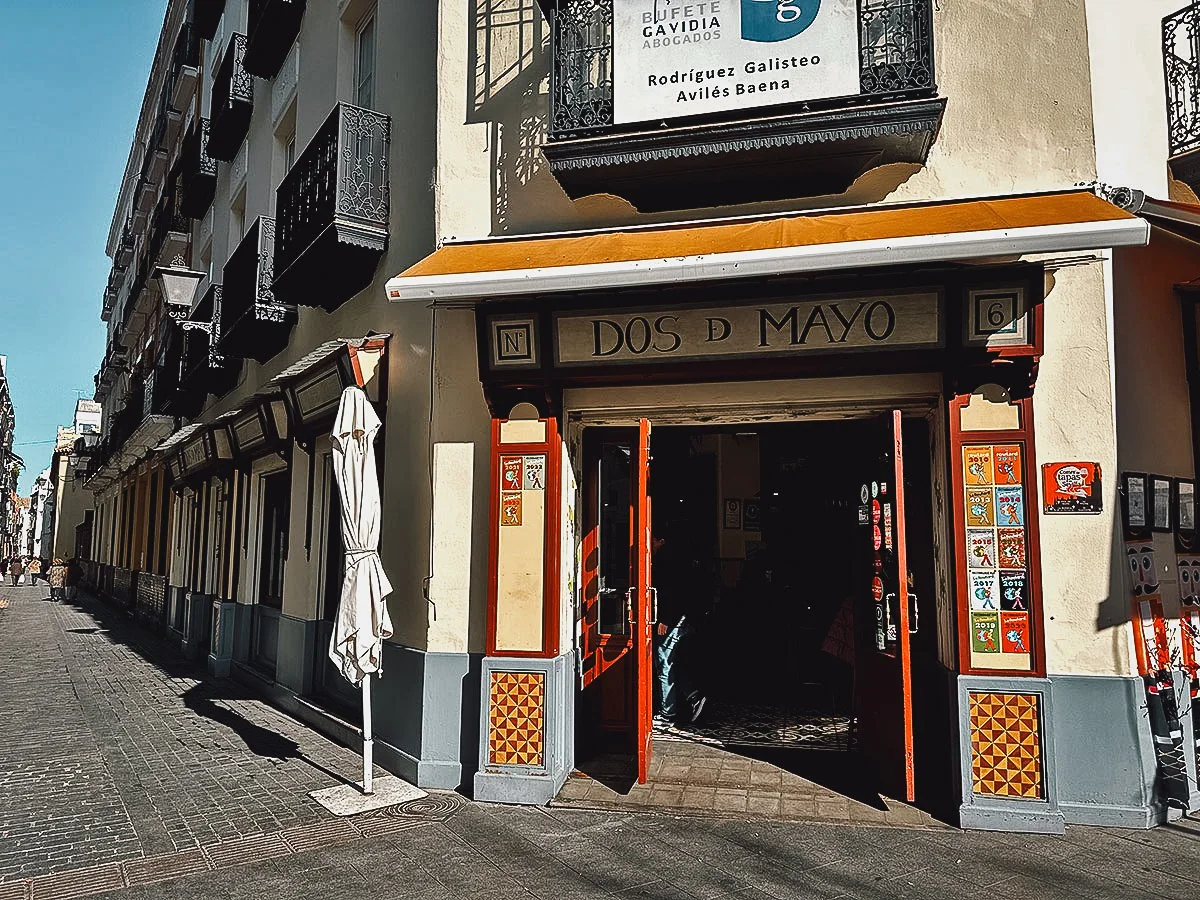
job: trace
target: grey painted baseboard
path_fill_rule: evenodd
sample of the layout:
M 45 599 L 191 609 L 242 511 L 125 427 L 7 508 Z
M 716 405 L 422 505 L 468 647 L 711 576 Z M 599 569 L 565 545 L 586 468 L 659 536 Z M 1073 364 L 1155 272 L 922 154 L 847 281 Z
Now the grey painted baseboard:
M 1060 802 L 1059 807 L 1067 824 L 1087 826 L 1112 827 L 1131 829 L 1148 829 L 1156 824 L 1158 816 L 1152 807 L 1122 807 L 1070 802 Z
M 1061 834 L 1065 831 L 1065 820 L 1061 811 L 1055 812 L 1033 809 L 1023 812 L 1011 808 L 997 809 L 974 804 L 963 806 L 960 810 L 960 827 L 967 829 L 1030 833 Z

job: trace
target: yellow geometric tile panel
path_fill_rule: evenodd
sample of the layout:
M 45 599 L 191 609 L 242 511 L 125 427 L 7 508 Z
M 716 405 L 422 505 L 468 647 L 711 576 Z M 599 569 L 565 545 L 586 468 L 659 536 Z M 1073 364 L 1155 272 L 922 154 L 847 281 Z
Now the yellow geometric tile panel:
M 1038 695 L 1029 694 L 969 693 L 969 716 L 971 740 L 973 794 L 1024 799 L 1043 799 L 1039 703 Z
M 491 672 L 489 699 L 489 762 L 494 765 L 544 766 L 544 719 L 545 677 L 543 673 L 518 672 Z

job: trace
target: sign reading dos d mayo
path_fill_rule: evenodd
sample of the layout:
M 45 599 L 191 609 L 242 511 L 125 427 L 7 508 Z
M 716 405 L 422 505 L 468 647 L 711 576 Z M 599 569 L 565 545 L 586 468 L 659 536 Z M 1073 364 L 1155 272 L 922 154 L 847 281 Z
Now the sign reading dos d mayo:
M 839 297 L 741 306 L 607 311 L 591 313 L 564 312 L 555 315 L 555 360 L 557 365 L 602 365 L 616 363 L 662 363 L 711 358 L 753 358 L 761 355 L 908 349 L 942 345 L 940 293 L 924 292 L 894 295 Z
M 632 123 L 858 94 L 860 75 L 857 0 L 614 0 L 614 116 L 617 123 Z

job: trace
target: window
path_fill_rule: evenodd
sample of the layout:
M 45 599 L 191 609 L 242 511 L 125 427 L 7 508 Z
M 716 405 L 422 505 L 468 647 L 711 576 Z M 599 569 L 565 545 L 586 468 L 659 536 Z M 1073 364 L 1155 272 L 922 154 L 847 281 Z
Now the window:
M 230 254 L 237 247 L 245 233 L 246 195 L 244 187 L 231 205 L 230 213 L 229 248 Z
M 293 132 L 284 140 L 284 169 L 285 173 L 291 170 L 294 165 L 296 157 L 296 140 L 295 133 Z
M 356 39 L 355 78 L 355 102 L 359 107 L 374 108 L 375 58 L 375 15 L 373 11 L 365 17 L 357 30 Z

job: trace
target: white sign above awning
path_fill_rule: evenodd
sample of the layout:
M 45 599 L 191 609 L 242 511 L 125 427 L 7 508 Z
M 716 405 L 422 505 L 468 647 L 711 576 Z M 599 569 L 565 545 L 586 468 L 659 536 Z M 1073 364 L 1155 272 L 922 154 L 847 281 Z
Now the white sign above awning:
M 613 39 L 614 119 L 616 123 L 653 121 L 860 94 L 860 64 L 858 0 L 613 0 Z

